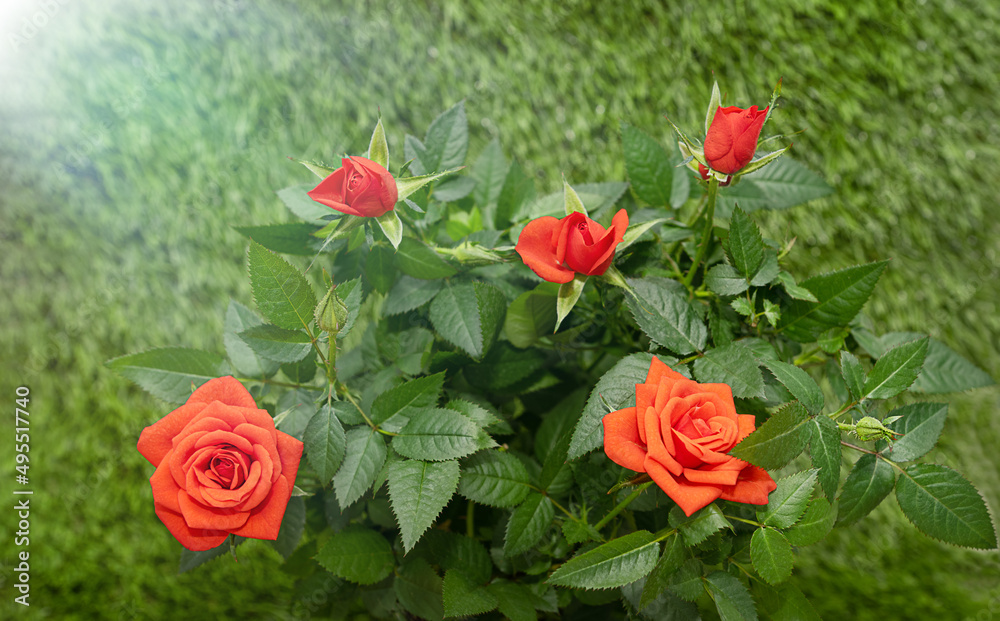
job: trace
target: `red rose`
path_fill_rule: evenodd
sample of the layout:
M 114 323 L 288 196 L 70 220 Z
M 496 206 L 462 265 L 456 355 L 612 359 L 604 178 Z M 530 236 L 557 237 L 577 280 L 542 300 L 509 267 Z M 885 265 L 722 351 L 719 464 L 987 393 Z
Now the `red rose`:
M 737 415 L 730 386 L 718 383 L 701 384 L 685 378 L 654 357 L 645 382 L 636 386 L 636 406 L 609 413 L 603 419 L 605 452 L 613 462 L 638 472 L 646 472 L 688 516 L 717 499 L 760 505 L 768 504 L 768 494 L 777 487 L 767 471 L 726 454 L 740 441 L 756 429 L 754 415 Z
M 747 110 L 734 106 L 717 109 L 707 133 L 704 145 L 704 156 L 710 166 L 716 171 L 727 174 L 733 174 L 746 166 L 751 160 L 756 150 L 759 136 L 769 108 L 759 111 L 755 105 Z
M 193 551 L 207 550 L 221 545 L 230 533 L 243 537 L 276 540 L 291 495 L 304 444 L 290 435 L 277 430 L 269 413 L 258 408 L 249 393 L 235 378 L 227 376 L 209 381 L 196 390 L 185 404 L 142 431 L 137 449 L 156 469 L 150 480 L 156 514 L 183 546 Z
M 538 218 L 528 223 L 519 236 L 515 249 L 527 266 L 543 279 L 550 282 L 563 283 L 571 281 L 577 273 L 589 275 L 600 275 L 605 273 L 611 263 L 616 248 L 622 240 L 628 225 L 628 214 L 623 208 L 614 217 L 611 226 L 608 230 L 582 213 L 574 212 L 560 220 L 550 216 Z
M 358 156 L 342 158 L 342 166 L 327 177 L 308 194 L 313 200 L 346 214 L 364 217 L 378 217 L 394 209 L 398 194 L 396 181 L 384 167 L 374 161 Z

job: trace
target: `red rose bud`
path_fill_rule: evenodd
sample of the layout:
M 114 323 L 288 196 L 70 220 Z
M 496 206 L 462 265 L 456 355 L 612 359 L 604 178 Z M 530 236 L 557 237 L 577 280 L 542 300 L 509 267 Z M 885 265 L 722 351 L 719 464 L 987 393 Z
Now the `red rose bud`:
M 757 142 L 769 108 L 758 110 L 756 105 L 746 110 L 735 106 L 718 107 L 707 133 L 704 145 L 704 157 L 713 170 L 727 174 L 733 174 L 745 167 L 752 159 L 757 147 Z
M 575 212 L 561 219 L 549 216 L 538 218 L 530 222 L 521 232 L 515 249 L 527 266 L 547 282 L 566 283 L 572 280 L 576 273 L 588 275 L 603 275 L 610 265 L 617 247 L 621 242 L 628 226 L 628 214 L 623 208 L 614 217 L 610 228 L 606 230 L 598 223 L 581 213 Z
M 717 499 L 756 505 L 767 505 L 769 493 L 776 489 L 776 484 L 767 471 L 729 455 L 731 449 L 755 430 L 755 416 L 737 413 L 730 386 L 720 383 L 699 383 L 688 379 L 654 357 L 644 383 L 635 385 L 635 406 L 612 412 L 603 417 L 604 449 L 610 460 L 626 468 L 648 475 L 689 516 Z
M 707 167 L 700 163 L 698 163 L 698 172 L 702 180 L 708 180 L 710 176 L 710 171 Z M 731 175 L 726 177 L 726 179 L 720 183 L 720 187 L 725 187 L 729 185 L 732 179 Z
M 327 177 L 307 195 L 313 200 L 345 214 L 363 217 L 378 217 L 394 209 L 398 195 L 397 186 L 394 178 L 383 166 L 364 157 L 355 156 L 342 159 L 342 166 Z
M 150 480 L 156 514 L 178 541 L 190 551 L 205 551 L 221 545 L 230 534 L 251 538 L 273 540 L 277 538 L 286 508 L 292 493 L 303 449 L 301 441 L 275 428 L 271 414 L 259 408 L 240 381 L 228 376 L 211 380 L 196 389 L 186 403 L 141 432 L 137 449 L 156 469 Z

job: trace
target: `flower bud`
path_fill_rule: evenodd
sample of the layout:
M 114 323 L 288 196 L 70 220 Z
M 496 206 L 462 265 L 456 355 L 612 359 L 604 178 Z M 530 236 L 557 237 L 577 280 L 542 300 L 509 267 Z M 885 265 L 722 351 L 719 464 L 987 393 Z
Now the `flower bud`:
M 854 430 L 859 439 L 863 441 L 882 440 L 890 442 L 894 439 L 895 432 L 885 427 L 881 421 L 869 416 L 865 416 L 856 423 Z
M 329 333 L 335 336 L 346 323 L 348 318 L 348 310 L 344 301 L 340 299 L 336 292 L 333 286 L 316 308 L 315 317 L 317 323 L 320 329 Z

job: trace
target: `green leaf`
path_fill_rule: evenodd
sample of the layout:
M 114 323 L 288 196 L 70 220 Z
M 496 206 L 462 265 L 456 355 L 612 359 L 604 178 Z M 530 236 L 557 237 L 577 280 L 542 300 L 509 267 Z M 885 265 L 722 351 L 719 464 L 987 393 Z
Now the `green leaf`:
M 365 260 L 365 278 L 373 288 L 383 294 L 387 293 L 396 281 L 396 269 L 394 259 L 394 253 L 383 244 L 378 244 L 373 246 L 368 253 Z
M 721 296 L 737 295 L 745 291 L 749 288 L 749 283 L 746 277 L 742 275 L 733 267 L 724 263 L 720 263 L 712 267 L 707 273 L 705 279 L 706 286 L 713 292 Z
M 951 544 L 973 548 L 993 550 L 997 548 L 997 537 L 986 505 L 976 488 L 958 473 L 948 468 L 935 464 L 912 464 L 901 473 L 896 489 L 897 500 L 905 516 L 921 531 L 931 537 Z
M 476 359 L 481 359 L 491 346 L 500 327 L 506 307 L 506 300 L 501 292 L 494 286 L 479 282 L 461 282 L 446 284 L 433 300 L 429 314 L 431 322 L 441 336 Z
M 375 220 L 388 240 L 392 244 L 394 248 L 398 249 L 402 239 L 403 227 L 401 220 L 396 212 L 393 210 L 375 218 Z
M 516 159 L 510 166 L 505 177 L 502 188 L 498 197 L 496 215 L 494 224 L 499 229 L 506 229 L 515 218 L 525 204 L 534 199 L 535 191 L 534 178 L 527 175 Z
M 656 564 L 659 556 L 659 544 L 651 533 L 641 530 L 612 540 L 589 551 L 575 556 L 563 564 L 548 578 L 547 583 L 559 586 L 589 589 L 607 589 L 619 587 L 637 580 L 649 574 Z
M 669 586 L 672 575 L 683 565 L 686 555 L 686 548 L 680 536 L 674 536 L 666 543 L 663 553 L 645 582 L 638 607 L 640 611 L 644 609 L 661 595 Z
M 720 189 L 716 207 L 716 217 L 727 218 L 737 204 L 748 213 L 759 209 L 782 210 L 831 194 L 833 190 L 822 178 L 786 155 L 757 171 L 743 176 L 739 184 Z
M 303 534 L 306 520 L 306 514 L 305 497 L 292 495 L 285 509 L 277 539 L 270 542 L 273 548 L 286 560 L 290 557 L 297 548 Z
M 780 270 L 777 259 L 777 251 L 768 248 L 764 251 L 762 263 L 750 281 L 750 285 L 758 287 L 768 285 L 775 281 L 778 277 Z
M 383 314 L 387 316 L 396 315 L 414 310 L 424 305 L 433 299 L 442 288 L 444 284 L 441 280 L 421 280 L 412 278 L 408 276 L 401 276 L 389 292 L 386 298 L 383 308 Z
M 307 193 L 315 187 L 315 182 L 288 187 L 276 192 L 277 196 L 294 215 L 308 223 L 312 228 L 325 222 L 325 218 L 339 214 L 327 206 L 312 200 Z
M 496 596 L 482 586 L 476 585 L 459 570 L 450 569 L 445 574 L 442 587 L 443 595 L 443 608 L 445 617 L 461 617 L 478 615 L 494 610 L 498 604 Z
M 458 167 L 431 174 L 396 179 L 398 196 L 396 201 L 403 201 L 419 189 L 436 180 L 458 172 L 463 167 Z
M 669 515 L 669 524 L 678 529 L 682 535 L 687 546 L 694 546 L 703 542 L 715 533 L 725 528 L 732 530 L 732 525 L 717 505 L 713 503 L 687 517 L 679 506 L 672 509 Z
M 751 539 L 750 550 L 752 562 L 759 575 L 768 583 L 774 585 L 782 583 L 791 576 L 793 565 L 793 557 L 791 545 L 786 537 L 779 531 L 769 528 L 761 528 L 754 531 Z
M 291 223 L 257 226 L 234 227 L 238 232 L 260 244 L 264 247 L 278 253 L 305 256 L 315 255 L 316 250 L 313 246 L 314 237 L 312 235 L 316 230 L 316 225 L 307 223 L 296 222 Z
M 810 603 L 794 583 L 785 583 L 777 587 L 773 587 L 761 582 L 753 582 L 753 594 L 765 617 L 773 621 L 822 621 Z
M 929 338 L 925 337 L 920 340 L 902 344 L 894 348 L 878 359 L 865 381 L 864 392 L 867 398 L 874 399 L 886 399 L 894 396 L 906 390 L 916 379 L 922 368 L 929 344 Z
M 682 565 L 680 569 L 671 576 L 669 590 L 674 594 L 683 600 L 692 602 L 696 600 L 704 594 L 703 577 L 703 566 L 700 560 L 694 559 L 689 559 Z
M 817 297 L 809 290 L 797 284 L 795 279 L 790 273 L 783 271 L 779 271 L 778 275 L 778 279 L 789 296 L 794 299 L 817 303 L 818 301 Z
M 994 381 L 987 373 L 938 340 L 931 339 L 922 371 L 910 389 L 911 391 L 932 394 L 939 394 L 964 391 L 994 385 Z
M 628 279 L 628 283 L 635 292 L 636 296 L 626 296 L 626 304 L 641 329 L 656 343 L 678 354 L 683 355 L 703 350 L 707 341 L 707 328 L 677 282 L 659 278 L 647 278 L 643 279 Z
M 209 380 L 232 374 L 229 365 L 222 357 L 212 353 L 186 348 L 157 348 L 142 352 L 123 356 L 110 360 L 106 364 L 109 368 L 140 386 L 151 394 L 171 403 L 185 403 L 195 389 Z
M 754 302 L 744 297 L 739 297 L 732 300 L 730 305 L 738 314 L 744 317 L 751 318 L 756 314 L 756 311 Z
M 505 538 L 504 555 L 508 557 L 519 555 L 532 549 L 541 539 L 550 526 L 554 518 L 554 508 L 549 498 L 538 493 L 532 491 L 523 503 L 516 508 L 508 521 Z
M 646 232 L 655 227 L 668 221 L 666 218 L 658 218 L 644 222 L 632 224 L 627 230 L 622 241 L 616 249 L 616 253 L 620 253 L 629 247 L 641 238 Z
M 914 403 L 892 410 L 888 416 L 899 416 L 903 417 L 888 425 L 890 429 L 902 434 L 893 444 L 881 452 L 894 461 L 901 462 L 912 461 L 924 455 L 934 447 L 943 428 L 948 409 L 948 403 Z
M 508 164 L 504 156 L 498 139 L 494 138 L 487 145 L 481 153 L 472 168 L 471 175 L 476 182 L 476 186 L 473 195 L 476 205 L 483 207 L 497 203 L 508 174 Z
M 371 408 L 371 419 L 373 423 L 380 425 L 394 416 L 400 415 L 401 427 L 407 417 L 413 412 L 425 408 L 436 406 L 442 390 L 445 377 L 445 373 L 441 372 L 436 374 L 408 381 L 381 394 L 374 401 Z
M 457 274 L 457 270 L 448 263 L 427 245 L 413 238 L 407 237 L 400 242 L 396 255 L 396 265 L 403 272 L 411 277 L 426 280 L 434 280 L 444 278 L 448 278 Z
M 426 529 L 429 528 L 454 494 L 458 484 L 460 473 L 458 461 L 428 462 L 412 460 L 402 460 L 390 464 L 388 474 L 389 494 L 392 508 L 400 528 L 404 550 L 408 552 L 415 544 Z
M 825 404 L 823 393 L 819 387 L 809 374 L 800 368 L 790 364 L 774 360 L 765 360 L 763 364 L 788 391 L 812 414 L 817 414 L 822 411 Z
M 259 309 L 272 323 L 281 328 L 294 329 L 303 327 L 308 329 L 313 319 L 314 311 L 317 302 L 311 286 L 301 273 L 286 261 L 257 243 L 251 240 L 248 251 L 249 270 L 253 295 Z
M 807 507 L 818 472 L 814 469 L 793 474 L 778 480 L 776 490 L 770 493 L 768 504 L 758 508 L 756 512 L 758 520 L 766 525 L 778 528 L 788 528 L 797 522 Z
M 311 340 L 307 334 L 300 329 L 290 330 L 267 324 L 261 324 L 240 332 L 238 336 L 260 356 L 279 363 L 292 363 L 300 361 L 308 355 L 312 348 Z
M 453 107 L 439 115 L 431 124 L 425 137 L 423 152 L 419 154 L 419 160 L 424 168 L 423 172 L 430 172 L 463 165 L 468 149 L 468 125 L 463 101 L 459 101 Z
M 706 585 L 715 602 L 716 608 L 722 621 L 757 621 L 757 615 L 753 600 L 746 588 L 736 577 L 724 571 L 717 571 L 705 577 Z
M 567 458 L 573 460 L 603 444 L 603 433 L 602 418 L 611 411 L 634 406 L 635 402 L 635 384 L 644 382 L 652 361 L 653 355 L 646 353 L 636 353 L 623 358 L 602 376 L 593 389 L 573 434 Z
M 755 397 L 764 398 L 764 386 L 763 377 L 756 359 L 748 349 L 736 343 L 713 349 L 694 362 L 694 374 L 700 383 L 725 383 L 731 387 L 734 397 L 741 398 Z
M 455 410 L 438 408 L 410 409 L 409 420 L 392 440 L 392 446 L 401 456 L 428 461 L 442 461 L 461 458 L 478 450 L 496 444 L 471 420 Z
M 870 296 L 887 262 L 881 261 L 844 269 L 807 279 L 801 283 L 803 287 L 812 292 L 819 302 L 815 303 L 799 300 L 792 300 L 787 307 L 782 308 L 782 320 L 779 328 L 788 337 L 801 342 L 813 341 L 829 328 L 848 325 Z
M 232 549 L 246 541 L 246 537 L 227 537 L 225 541 L 210 550 L 203 550 L 198 552 L 194 552 L 185 548 L 181 552 L 181 559 L 180 566 L 177 571 L 178 575 L 190 571 L 196 567 L 224 555 L 228 555 Z M 230 541 L 235 539 L 235 545 Z
M 893 469 L 887 462 L 870 454 L 864 454 L 856 463 L 844 483 L 839 500 L 839 512 L 837 526 L 852 524 L 872 511 L 886 496 L 893 488 L 895 481 Z
M 325 485 L 331 481 L 343 462 L 347 446 L 345 432 L 333 408 L 324 404 L 311 419 L 306 428 L 303 437 L 305 452 L 310 464 L 316 472 L 322 484 Z
M 752 219 L 737 206 L 733 211 L 730 221 L 729 237 L 727 247 L 727 255 L 735 268 L 741 273 L 748 278 L 754 275 L 760 266 L 763 259 L 764 249 L 763 240 L 759 229 Z
M 545 366 L 546 358 L 536 349 L 522 350 L 514 349 L 505 343 L 498 343 L 484 359 L 483 363 L 466 366 L 463 372 L 465 377 L 473 386 L 485 388 L 492 391 L 500 391 L 533 375 Z
M 603 182 L 578 184 L 574 186 L 574 190 L 581 201 L 593 218 L 600 219 L 600 214 L 605 210 L 613 206 L 628 188 L 628 183 L 622 182 Z M 538 198 L 521 210 L 520 217 L 531 219 L 546 215 L 561 216 L 565 214 L 565 194 L 562 190 L 548 195 Z
M 529 347 L 540 339 L 553 333 L 556 321 L 556 310 L 557 290 L 553 283 L 543 283 L 535 288 L 520 295 L 513 301 L 507 310 L 504 326 L 504 332 L 512 345 L 521 348 Z
M 486 587 L 490 593 L 494 595 L 498 602 L 498 612 L 511 621 L 534 621 L 538 618 L 533 603 L 532 593 L 526 587 L 521 584 L 504 580 L 497 580 Z
M 230 300 L 226 315 L 224 327 L 224 343 L 228 357 L 236 371 L 247 377 L 269 377 L 277 372 L 279 364 L 260 356 L 237 335 L 241 332 L 264 323 L 253 311 L 234 300 Z
M 342 465 L 333 478 L 333 485 L 339 505 L 344 508 L 349 507 L 370 489 L 386 458 L 386 450 L 385 443 L 380 434 L 367 427 L 356 427 L 347 431 L 345 457 Z
M 293 158 L 289 157 L 292 161 L 301 164 L 320 178 L 323 179 L 334 173 L 337 169 L 318 162 Z
M 589 277 L 583 274 L 575 274 L 574 278 L 568 282 L 561 284 L 558 290 L 556 302 L 556 318 L 555 325 L 553 332 L 557 331 L 562 322 L 571 311 L 579 299 Z
M 443 599 L 443 581 L 425 559 L 418 557 L 406 558 L 400 565 L 393 583 L 393 587 L 399 602 L 406 611 L 419 618 L 431 621 L 440 621 L 444 618 Z
M 825 496 L 831 500 L 835 498 L 839 482 L 842 449 L 841 444 L 841 433 L 836 423 L 827 416 L 816 416 L 808 423 L 811 428 L 810 453 L 813 464 L 818 471 L 818 480 Z
M 351 526 L 344 530 L 333 534 L 326 542 L 316 555 L 316 561 L 333 574 L 354 583 L 365 585 L 379 582 L 391 574 L 394 564 L 394 559 L 390 543 L 379 532 L 358 526 Z
M 373 131 L 368 151 L 368 158 L 380 165 L 387 170 L 389 166 L 388 159 L 389 161 L 388 146 L 384 129 L 380 116 Z
M 852 354 L 844 349 L 840 354 L 841 372 L 846 386 L 851 396 L 858 400 L 862 399 L 866 394 L 864 388 L 866 374 L 859 360 Z
M 471 457 L 463 462 L 458 490 L 459 494 L 478 503 L 495 507 L 509 507 L 516 506 L 524 500 L 530 490 L 528 473 L 522 462 L 516 457 L 507 452 L 485 451 Z
M 664 207 L 672 205 L 671 196 L 673 186 L 674 168 L 676 163 L 657 142 L 640 130 L 622 121 L 621 128 L 626 170 L 634 192 L 643 201 L 651 205 Z
M 792 545 L 801 547 L 811 545 L 820 541 L 831 531 L 835 523 L 837 515 L 836 507 L 825 498 L 820 497 L 812 500 L 800 520 L 785 533 L 788 540 Z

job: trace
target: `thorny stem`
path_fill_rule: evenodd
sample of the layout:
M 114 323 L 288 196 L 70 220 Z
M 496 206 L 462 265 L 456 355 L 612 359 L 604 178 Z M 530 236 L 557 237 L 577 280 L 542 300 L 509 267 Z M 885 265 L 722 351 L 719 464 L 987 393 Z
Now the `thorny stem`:
M 714 215 L 717 195 L 718 193 L 719 181 L 713 174 L 709 182 L 707 204 L 705 212 L 705 219 L 706 221 L 701 240 L 691 267 L 684 279 L 683 284 L 690 290 L 694 278 L 711 242 L 714 223 Z
M 623 500 L 595 525 L 595 529 L 599 530 L 608 523 L 623 510 L 654 482 L 650 481 L 639 486 L 627 497 Z

